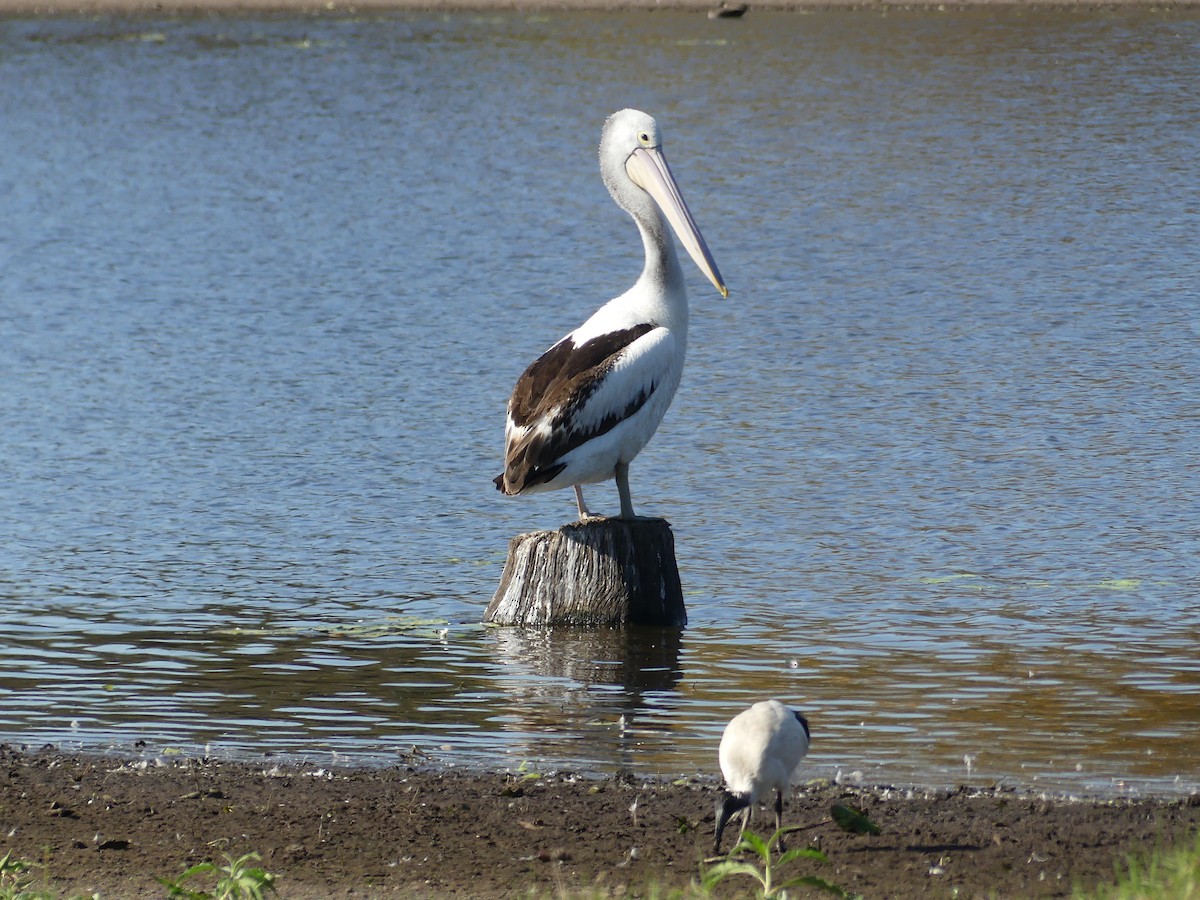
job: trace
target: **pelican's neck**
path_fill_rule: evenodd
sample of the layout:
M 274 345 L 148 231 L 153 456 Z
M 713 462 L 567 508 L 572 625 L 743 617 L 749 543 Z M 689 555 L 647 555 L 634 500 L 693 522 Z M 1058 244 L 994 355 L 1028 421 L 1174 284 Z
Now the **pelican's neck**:
M 674 242 L 668 228 L 656 209 L 649 209 L 647 214 L 633 216 L 641 235 L 645 253 L 645 265 L 635 287 L 636 293 L 648 304 L 647 315 L 651 320 L 676 332 L 680 339 L 685 339 L 688 320 L 688 306 L 684 276 Z

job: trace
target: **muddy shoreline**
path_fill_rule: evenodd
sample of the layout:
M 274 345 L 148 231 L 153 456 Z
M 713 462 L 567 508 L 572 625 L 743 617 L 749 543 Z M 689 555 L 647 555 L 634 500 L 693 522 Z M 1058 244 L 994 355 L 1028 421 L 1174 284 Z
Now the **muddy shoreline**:
M 696 878 L 711 845 L 716 781 L 700 776 L 667 782 L 399 765 L 383 769 L 335 768 L 312 765 L 76 755 L 3 746 L 0 751 L 0 853 L 46 864 L 44 885 L 66 896 L 162 897 L 157 877 L 172 878 L 199 861 L 258 852 L 284 898 L 351 897 L 504 897 L 578 887 L 620 897 L 652 884 L 680 889 Z M 792 841 L 818 844 L 831 860 L 811 872 L 865 897 L 952 896 L 1068 896 L 1073 888 L 1108 881 L 1126 854 L 1187 839 L 1200 825 L 1200 799 L 1074 799 L 1002 789 L 931 792 L 838 786 L 823 782 L 803 786 L 785 807 L 785 824 L 806 826 Z M 848 834 L 832 823 L 828 812 L 835 802 L 861 807 L 883 830 L 879 836 Z M 736 883 L 717 896 L 739 896 Z M 770 815 L 760 811 L 756 823 L 769 824 Z

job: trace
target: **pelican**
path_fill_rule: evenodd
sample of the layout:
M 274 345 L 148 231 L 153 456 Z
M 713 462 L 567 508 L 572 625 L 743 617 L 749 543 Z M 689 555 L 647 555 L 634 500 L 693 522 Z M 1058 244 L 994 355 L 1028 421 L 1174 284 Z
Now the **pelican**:
M 775 806 L 776 832 L 782 827 L 783 793 L 789 790 L 802 758 L 806 755 L 810 740 L 809 724 L 805 717 L 776 700 L 767 700 L 755 704 L 732 719 L 725 728 L 718 750 L 720 767 L 727 786 L 716 803 L 716 823 L 713 851 L 718 853 L 724 828 L 730 817 L 743 809 L 742 831 L 747 827 L 754 804 L 773 789 L 776 793 Z
M 505 470 L 494 482 L 503 493 L 514 496 L 573 486 L 581 521 L 590 516 L 580 485 L 616 479 L 622 519 L 635 519 L 628 483 L 629 464 L 653 436 L 678 388 L 686 349 L 688 306 L 683 271 L 663 215 L 699 268 L 725 298 L 729 292 L 666 162 L 659 126 L 652 116 L 632 108 L 613 113 L 605 122 L 599 147 L 600 174 L 614 201 L 634 219 L 644 244 L 645 262 L 641 275 L 629 290 L 602 306 L 585 322 L 547 350 L 518 379 L 507 406 Z

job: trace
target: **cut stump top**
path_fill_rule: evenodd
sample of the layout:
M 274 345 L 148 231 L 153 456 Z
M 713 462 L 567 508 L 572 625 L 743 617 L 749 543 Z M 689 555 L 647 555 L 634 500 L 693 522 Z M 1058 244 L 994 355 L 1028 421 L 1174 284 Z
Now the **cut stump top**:
M 670 524 L 664 519 L 591 518 L 550 531 L 536 531 L 513 537 L 499 586 L 485 613 L 483 622 L 503 625 L 621 627 L 628 624 L 681 627 L 687 623 Z

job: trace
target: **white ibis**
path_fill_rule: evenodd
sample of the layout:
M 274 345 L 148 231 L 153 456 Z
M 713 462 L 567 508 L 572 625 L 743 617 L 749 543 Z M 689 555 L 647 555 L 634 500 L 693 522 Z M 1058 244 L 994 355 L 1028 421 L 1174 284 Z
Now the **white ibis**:
M 775 700 L 758 702 L 733 718 L 725 728 L 719 748 L 719 763 L 727 786 L 716 804 L 716 819 L 714 853 L 719 851 L 723 831 L 729 818 L 743 809 L 742 832 L 748 826 L 753 806 L 772 789 L 776 792 L 775 807 L 776 832 L 782 825 L 783 794 L 788 791 L 809 745 L 810 733 L 807 718 Z
M 627 108 L 607 118 L 598 149 L 602 179 L 616 203 L 632 216 L 641 234 L 645 252 L 644 269 L 632 288 L 601 307 L 587 321 L 544 352 L 518 379 L 507 406 L 505 470 L 494 482 L 507 495 L 527 494 L 573 486 L 581 520 L 589 515 L 580 486 L 616 478 L 623 520 L 635 518 L 628 483 L 628 465 L 652 437 L 673 398 L 682 374 L 687 339 L 688 305 L 683 272 L 663 214 L 692 258 L 724 298 L 729 296 L 716 265 L 667 165 L 658 123 L 644 112 Z

